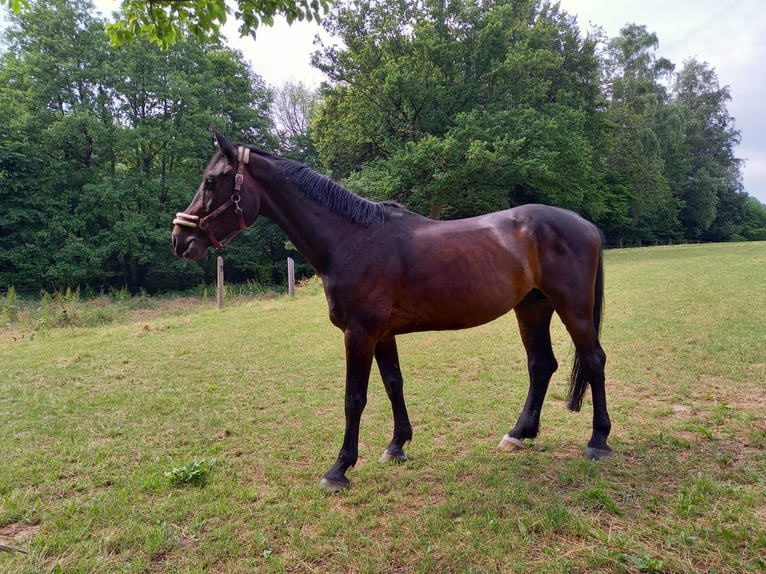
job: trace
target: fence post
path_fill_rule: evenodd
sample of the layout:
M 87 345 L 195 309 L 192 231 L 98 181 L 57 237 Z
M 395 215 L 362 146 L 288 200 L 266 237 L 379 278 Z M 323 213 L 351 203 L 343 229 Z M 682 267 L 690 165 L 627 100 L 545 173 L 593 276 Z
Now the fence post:
M 218 309 L 222 309 L 224 300 L 223 294 L 224 290 L 223 262 L 223 257 L 218 255 L 217 260 L 217 303 Z
M 288 292 L 292 297 L 295 293 L 295 281 L 294 260 L 288 256 L 287 260 L 288 278 Z

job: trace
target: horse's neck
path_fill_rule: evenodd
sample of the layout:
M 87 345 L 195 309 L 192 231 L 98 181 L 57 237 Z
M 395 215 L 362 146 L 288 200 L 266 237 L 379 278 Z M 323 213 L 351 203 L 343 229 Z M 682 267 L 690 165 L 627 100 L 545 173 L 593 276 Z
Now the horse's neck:
M 282 229 L 290 241 L 319 274 L 324 274 L 338 248 L 343 237 L 358 227 L 324 206 L 320 206 L 308 198 L 299 190 L 291 187 L 265 193 L 261 200 L 261 214 L 270 219 Z

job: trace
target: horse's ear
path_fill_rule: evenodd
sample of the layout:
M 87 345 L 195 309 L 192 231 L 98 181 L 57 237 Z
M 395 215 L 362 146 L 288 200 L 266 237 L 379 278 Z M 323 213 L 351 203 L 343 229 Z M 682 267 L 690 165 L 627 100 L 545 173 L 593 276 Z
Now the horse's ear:
M 237 161 L 237 148 L 231 143 L 222 136 L 218 131 L 213 128 L 210 129 L 220 150 L 224 153 L 228 160 L 231 164 L 235 164 Z

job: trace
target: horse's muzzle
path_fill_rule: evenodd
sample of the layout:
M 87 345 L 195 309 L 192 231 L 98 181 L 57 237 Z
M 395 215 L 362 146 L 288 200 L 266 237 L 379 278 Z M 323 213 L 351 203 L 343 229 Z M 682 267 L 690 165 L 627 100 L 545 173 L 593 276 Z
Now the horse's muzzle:
M 177 256 L 186 259 L 198 259 L 204 255 L 205 249 L 199 249 L 199 243 L 194 236 L 183 232 L 182 229 L 174 228 L 171 239 L 173 252 Z

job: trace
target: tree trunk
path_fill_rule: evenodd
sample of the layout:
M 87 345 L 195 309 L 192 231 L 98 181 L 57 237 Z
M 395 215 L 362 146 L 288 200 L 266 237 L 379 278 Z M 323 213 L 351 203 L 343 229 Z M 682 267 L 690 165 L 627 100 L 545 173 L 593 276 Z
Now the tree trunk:
M 435 220 L 439 220 L 442 206 L 442 202 L 435 202 L 430 205 L 428 215 L 429 218 Z

